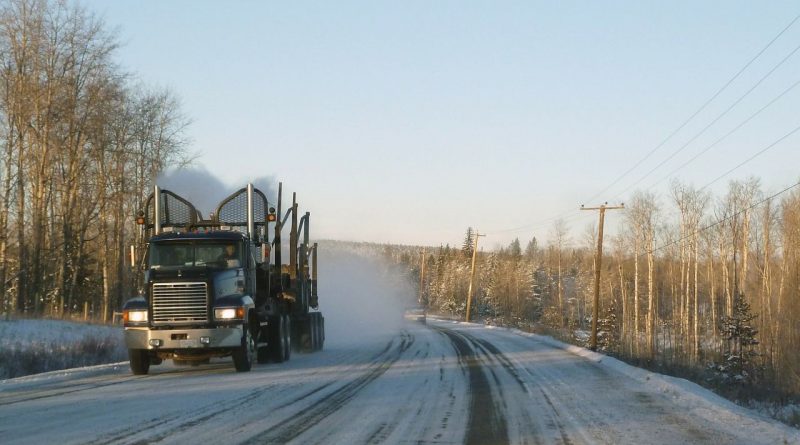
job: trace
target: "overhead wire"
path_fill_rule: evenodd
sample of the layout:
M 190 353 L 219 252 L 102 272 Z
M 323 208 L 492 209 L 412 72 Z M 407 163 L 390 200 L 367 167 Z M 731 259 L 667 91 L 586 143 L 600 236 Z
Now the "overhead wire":
M 737 79 L 788 30 L 800 19 L 800 14 L 798 14 L 749 60 L 708 99 L 664 139 L 635 164 L 619 176 L 607 186 L 584 202 L 590 202 L 609 190 L 642 164 L 666 144 L 704 110 Z M 800 49 L 800 45 L 798 45 L 766 74 L 759 81 L 685 144 L 632 185 L 623 190 L 615 199 L 619 200 L 620 196 L 645 179 L 656 170 L 683 150 L 729 112 L 770 76 L 792 56 Z M 490 235 L 519 232 L 541 227 L 545 224 L 567 217 L 571 220 L 578 219 L 579 215 L 577 210 L 566 210 L 554 216 L 516 227 L 486 232 Z M 679 169 L 684 167 L 717 144 L 751 120 L 797 85 L 796 83 L 781 94 L 734 129 L 687 162 L 681 165 Z M 795 129 L 756 155 L 762 153 L 775 145 L 796 131 Z M 727 175 L 744 163 L 722 175 Z
M 769 71 L 763 76 L 750 88 L 721 113 L 714 118 L 711 122 L 704 127 L 684 144 L 650 170 L 638 180 L 620 192 L 618 196 L 627 192 L 639 184 L 645 179 L 686 148 L 731 111 L 734 108 L 769 77 L 800 49 L 800 45 L 798 45 Z
M 656 152 L 660 149 L 687 125 L 724 91 L 777 40 L 800 19 L 800 14 L 798 14 L 756 54 L 741 68 L 721 87 L 693 113 L 655 147 L 651 150 L 641 159 L 635 164 L 619 176 L 606 187 L 586 201 L 591 201 L 597 198 L 609 190 L 626 176 L 636 169 Z
M 701 151 L 697 153 L 691 158 L 671 171 L 663 177 L 646 188 L 649 190 L 666 180 L 685 167 L 710 150 L 747 124 L 764 111 L 799 85 L 800 85 L 800 79 L 782 92 L 768 103 L 762 107 L 727 133 L 716 140 Z
M 736 170 L 742 166 L 750 162 L 762 154 L 778 145 L 778 144 L 794 134 L 800 130 L 800 125 L 799 125 L 778 139 L 761 150 L 757 152 L 742 162 L 738 164 L 713 180 L 702 187 L 698 190 L 700 191 L 704 190 L 712 185 L 729 174 Z
M 578 213 L 578 209 L 576 208 L 573 210 L 567 210 L 555 216 L 542 219 L 532 223 L 512 228 L 499 230 L 492 230 L 486 231 L 486 235 L 496 235 L 500 234 L 517 233 L 542 228 L 561 219 L 565 222 L 571 222 L 580 219 L 581 215 Z
M 740 215 L 745 212 L 750 210 L 791 190 L 796 187 L 800 186 L 800 182 L 797 182 L 772 195 L 769 196 L 753 204 L 730 215 L 720 219 L 693 232 L 677 239 L 640 254 L 637 257 L 650 253 L 654 253 L 661 250 L 679 243 L 686 240 L 727 221 Z

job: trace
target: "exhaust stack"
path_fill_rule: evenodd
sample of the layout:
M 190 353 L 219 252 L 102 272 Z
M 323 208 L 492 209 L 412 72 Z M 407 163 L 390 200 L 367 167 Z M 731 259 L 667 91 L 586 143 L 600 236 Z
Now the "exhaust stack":
M 154 187 L 154 234 L 157 235 L 161 233 L 161 190 L 156 184 Z
M 252 183 L 248 183 L 247 188 L 247 232 L 249 237 L 252 241 L 256 241 L 255 237 L 254 220 L 253 191 L 253 187 Z

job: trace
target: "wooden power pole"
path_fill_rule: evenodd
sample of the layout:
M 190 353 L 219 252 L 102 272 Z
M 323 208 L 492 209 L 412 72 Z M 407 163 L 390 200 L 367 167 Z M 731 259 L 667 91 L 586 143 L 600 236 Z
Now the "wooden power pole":
M 479 234 L 476 230 L 475 235 L 472 258 L 471 265 L 471 269 L 470 280 L 468 290 L 467 302 L 466 313 L 466 321 L 469 322 L 470 321 L 473 287 L 475 272 L 476 259 L 478 248 L 478 238 L 486 235 Z
M 608 207 L 606 203 L 597 207 L 587 208 L 582 205 L 580 210 L 599 210 L 599 222 L 597 248 L 595 262 L 595 275 L 594 288 L 593 311 L 591 329 L 590 344 L 589 348 L 593 351 L 597 349 L 597 339 L 599 311 L 599 304 L 600 282 L 603 239 L 603 234 L 605 210 L 624 209 L 624 205 Z
M 424 285 L 425 263 L 426 250 L 424 247 L 421 253 L 420 279 L 419 291 L 418 304 L 423 306 L 424 302 L 423 298 L 424 296 Z

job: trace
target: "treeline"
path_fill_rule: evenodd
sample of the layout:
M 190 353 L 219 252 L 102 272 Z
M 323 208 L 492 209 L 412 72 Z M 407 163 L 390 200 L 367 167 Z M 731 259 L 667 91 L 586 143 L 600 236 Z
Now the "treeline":
M 174 96 L 167 90 L 148 88 L 120 68 L 113 57 L 119 43 L 100 20 L 82 8 L 59 1 L 37 0 L 6 0 L 0 7 L 0 231 L 0 312 L 34 315 L 64 316 L 89 309 L 96 319 L 107 320 L 132 287 L 126 250 L 135 233 L 133 218 L 154 179 L 166 166 L 185 161 L 185 142 L 181 133 L 187 123 Z
M 602 264 L 599 347 L 623 359 L 738 390 L 769 389 L 781 394 L 800 395 L 800 271 L 800 192 L 796 187 L 768 200 L 756 179 L 731 182 L 724 196 L 713 197 L 709 192 L 674 182 L 667 197 L 640 192 L 612 217 L 622 222 L 617 237 L 606 237 Z M 584 345 L 591 325 L 596 227 L 587 227 L 581 239 L 571 239 L 567 225 L 558 220 L 548 234 L 549 243 L 541 245 L 535 237 L 523 245 L 517 240 L 495 252 L 478 252 L 472 316 L 500 324 L 532 327 Z M 424 249 L 425 274 L 420 281 L 423 248 L 395 248 L 391 256 L 409 266 L 415 281 L 423 286 L 420 296 L 431 309 L 464 317 L 469 279 L 473 231 L 469 229 L 462 246 Z

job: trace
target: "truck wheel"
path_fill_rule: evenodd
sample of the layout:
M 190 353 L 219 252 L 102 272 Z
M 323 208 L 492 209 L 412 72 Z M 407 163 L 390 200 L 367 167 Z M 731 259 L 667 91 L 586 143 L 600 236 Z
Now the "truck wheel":
M 130 367 L 134 375 L 144 375 L 148 374 L 149 369 L 150 365 L 150 360 L 149 355 L 147 350 L 139 349 L 130 349 L 128 350 L 130 362 Z
M 309 352 L 313 350 L 313 344 L 311 326 L 311 320 L 310 317 L 305 320 L 296 320 L 294 328 L 294 344 L 296 352 Z
M 285 324 L 285 342 L 284 347 L 285 352 L 284 354 L 286 362 L 290 359 L 291 353 L 292 344 L 291 327 L 291 318 L 287 315 L 284 316 Z
M 309 350 L 312 352 L 318 350 L 318 325 L 317 318 L 313 312 L 309 318 L 308 325 L 309 323 L 309 334 L 310 346 Z
M 312 313 L 312 328 L 313 332 L 312 334 L 314 345 L 314 351 L 318 351 L 322 349 L 323 339 L 323 330 L 322 317 L 320 313 Z
M 270 346 L 262 346 L 257 348 L 257 363 L 262 364 L 267 363 L 270 359 Z M 269 345 L 271 342 L 269 336 L 269 332 L 268 328 L 264 328 L 262 327 L 259 331 L 259 338 L 258 343 L 262 343 L 266 341 Z
M 317 351 L 322 350 L 324 341 L 324 327 L 323 318 L 320 313 L 316 313 L 315 321 L 315 325 L 316 331 L 315 330 L 316 349 Z
M 277 363 L 281 363 L 286 360 L 285 351 L 285 347 L 287 334 L 285 330 L 286 326 L 284 321 L 284 317 L 276 317 L 271 319 L 270 327 L 269 346 L 268 346 L 272 360 Z
M 320 313 L 319 320 L 319 350 L 322 350 L 324 345 L 325 337 L 325 328 L 324 317 Z
M 233 351 L 233 360 L 235 368 L 237 372 L 247 372 L 251 370 L 253 359 L 255 352 L 255 342 L 248 327 L 244 326 L 244 332 L 240 347 Z

